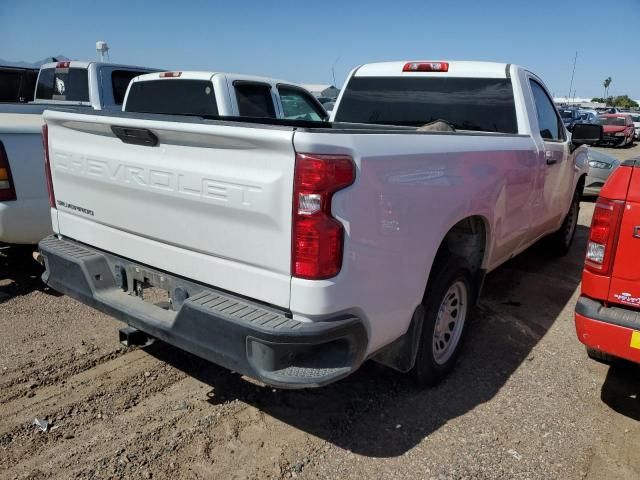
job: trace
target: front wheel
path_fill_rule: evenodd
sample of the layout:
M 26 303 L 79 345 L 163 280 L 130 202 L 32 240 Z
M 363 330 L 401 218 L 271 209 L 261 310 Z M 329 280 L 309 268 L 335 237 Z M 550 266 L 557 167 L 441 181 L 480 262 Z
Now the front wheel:
M 468 313 L 472 302 L 473 294 L 470 271 L 464 260 L 458 257 L 447 257 L 435 265 L 428 284 L 423 301 L 425 315 L 416 363 L 413 369 L 414 378 L 419 386 L 424 387 L 435 385 L 445 378 L 455 364 L 461 345 Z
M 550 249 L 555 255 L 564 256 L 569 252 L 574 238 L 577 226 L 580 207 L 580 198 L 577 191 L 575 192 L 568 212 L 567 213 L 560 229 L 549 236 L 548 241 Z

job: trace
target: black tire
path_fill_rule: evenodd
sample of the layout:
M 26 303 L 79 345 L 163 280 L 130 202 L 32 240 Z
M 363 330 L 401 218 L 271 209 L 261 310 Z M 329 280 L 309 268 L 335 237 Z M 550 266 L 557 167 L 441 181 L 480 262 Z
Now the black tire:
M 436 262 L 430 276 L 423 300 L 425 316 L 415 364 L 412 371 L 416 384 L 421 387 L 429 387 L 435 385 L 445 378 L 455 365 L 463 339 L 470 308 L 473 303 L 474 291 L 470 269 L 467 264 L 461 257 L 447 256 Z M 462 316 L 457 318 L 462 320 L 459 332 L 457 325 L 453 327 L 455 331 L 451 330 L 451 322 L 447 325 L 449 329 L 450 343 L 446 350 L 446 356 L 443 350 L 434 354 L 435 339 L 434 334 L 440 310 L 447 297 L 451 298 L 449 294 L 452 289 L 464 288 L 466 298 L 460 302 L 460 306 L 458 310 Z M 446 337 L 447 333 L 441 331 L 441 338 Z
M 615 362 L 615 357 L 608 354 L 599 350 L 587 347 L 586 346 L 586 351 L 589 358 L 604 364 L 610 365 Z
M 580 206 L 580 197 L 577 191 L 575 191 L 573 196 L 571 204 L 560 229 L 549 236 L 547 240 L 547 243 L 552 254 L 559 256 L 565 256 L 570 250 L 574 239 L 578 221 Z

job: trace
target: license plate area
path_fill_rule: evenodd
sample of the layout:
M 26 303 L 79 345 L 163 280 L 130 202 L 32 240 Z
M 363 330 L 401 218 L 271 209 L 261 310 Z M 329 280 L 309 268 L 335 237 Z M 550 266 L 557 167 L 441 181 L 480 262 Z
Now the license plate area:
M 158 272 L 140 267 L 130 267 L 126 269 L 121 269 L 122 285 L 124 290 L 126 285 L 126 290 L 129 294 L 137 297 L 141 300 L 145 302 L 166 310 L 176 310 L 172 296 L 174 291 L 174 287 L 172 279 Z

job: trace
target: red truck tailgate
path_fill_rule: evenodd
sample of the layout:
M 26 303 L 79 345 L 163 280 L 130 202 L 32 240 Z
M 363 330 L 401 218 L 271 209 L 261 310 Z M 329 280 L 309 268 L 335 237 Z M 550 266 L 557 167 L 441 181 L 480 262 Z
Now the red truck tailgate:
M 609 302 L 640 309 L 640 167 L 636 166 L 633 170 L 624 209 L 619 232 L 617 249 L 612 272 L 608 298 Z

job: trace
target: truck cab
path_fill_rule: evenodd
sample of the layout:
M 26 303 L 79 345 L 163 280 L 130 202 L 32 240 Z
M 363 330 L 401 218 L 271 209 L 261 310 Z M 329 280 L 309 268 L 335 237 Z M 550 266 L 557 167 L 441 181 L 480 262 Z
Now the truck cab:
M 265 77 L 217 72 L 183 71 L 173 71 L 142 75 L 134 79 L 128 89 L 122 111 L 144 113 L 190 115 L 209 117 L 245 117 L 319 121 L 328 119 L 328 115 L 320 103 L 302 86 L 286 81 Z
M 589 356 L 598 360 L 609 361 L 614 357 L 640 363 L 640 262 L 637 255 L 640 244 L 640 157 L 623 162 L 612 174 L 602 189 L 594 210 L 582 279 L 582 293 L 576 305 L 575 321 L 578 338 L 586 346 Z
M 120 110 L 131 79 L 141 74 L 158 71 L 152 68 L 97 62 L 63 61 L 44 64 L 41 68 L 37 78 L 34 103 L 41 104 L 65 106 L 77 105 L 90 107 L 96 110 Z

